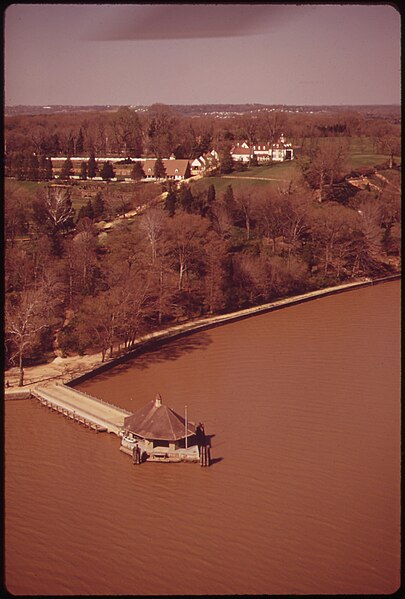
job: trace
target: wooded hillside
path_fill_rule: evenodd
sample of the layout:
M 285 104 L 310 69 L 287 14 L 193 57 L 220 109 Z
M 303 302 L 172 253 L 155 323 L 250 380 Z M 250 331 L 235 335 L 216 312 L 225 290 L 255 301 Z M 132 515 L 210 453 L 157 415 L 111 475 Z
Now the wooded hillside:
M 173 323 L 205 315 L 235 310 L 355 278 L 398 272 L 400 248 L 400 216 L 399 125 L 383 119 L 369 119 L 354 113 L 285 116 L 284 112 L 225 120 L 180 117 L 161 104 L 140 116 L 125 108 L 110 114 L 77 114 L 7 118 L 6 133 L 8 169 L 19 154 L 32 158 L 34 151 L 43 157 L 57 152 L 85 155 L 90 152 L 165 155 L 170 151 L 191 158 L 215 146 L 220 149 L 234 139 L 274 139 L 281 133 L 302 148 L 300 156 L 276 183 L 250 184 L 263 167 L 251 166 L 250 171 L 234 172 L 236 179 L 225 179 L 221 172 L 192 184 L 151 183 L 122 185 L 110 183 L 31 181 L 27 169 L 23 177 L 5 179 L 5 222 L 6 364 L 27 364 L 56 357 L 54 352 L 71 353 L 100 352 L 103 357 L 130 348 L 139 335 Z M 364 166 L 359 158 L 354 170 L 351 151 L 360 144 L 370 152 Z

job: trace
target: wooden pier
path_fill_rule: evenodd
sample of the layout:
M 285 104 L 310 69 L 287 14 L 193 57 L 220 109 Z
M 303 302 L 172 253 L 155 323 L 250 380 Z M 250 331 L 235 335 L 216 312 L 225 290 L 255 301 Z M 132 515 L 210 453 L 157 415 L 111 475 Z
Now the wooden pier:
M 112 432 L 120 437 L 125 417 L 131 415 L 131 412 L 108 403 L 62 384 L 48 385 L 50 386 L 36 387 L 31 390 L 31 395 L 36 399 L 44 406 L 57 412 L 84 426 L 99 432 Z
M 44 407 L 64 416 L 90 430 L 98 432 L 112 432 L 121 438 L 120 450 L 131 456 L 134 464 L 139 465 L 145 461 L 164 462 L 199 462 L 201 466 L 206 467 L 211 465 L 210 447 L 209 442 L 182 447 L 173 448 L 154 444 L 142 438 L 130 441 L 126 437 L 127 427 L 123 420 L 135 416 L 131 412 L 70 387 L 61 383 L 54 383 L 49 385 L 37 386 L 28 390 L 24 395 L 36 399 Z M 156 408 L 162 410 L 164 409 L 160 401 Z M 169 430 L 173 432 L 172 425 Z M 193 436 L 190 432 L 189 436 Z

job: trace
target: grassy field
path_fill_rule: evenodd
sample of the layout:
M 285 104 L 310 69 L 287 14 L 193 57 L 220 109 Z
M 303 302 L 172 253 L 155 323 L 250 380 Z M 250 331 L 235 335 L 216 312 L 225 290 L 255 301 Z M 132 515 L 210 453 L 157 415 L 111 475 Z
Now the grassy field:
M 253 176 L 258 178 L 262 178 L 282 180 L 289 180 L 293 175 L 297 168 L 297 163 L 294 161 L 288 161 L 281 163 L 272 163 L 270 164 L 252 167 L 246 171 L 240 172 L 233 172 L 231 177 L 242 178 L 249 176 Z
M 229 178 L 221 177 L 211 177 L 202 179 L 191 183 L 191 190 L 196 192 L 201 191 L 206 191 L 211 184 L 213 184 L 217 193 L 221 193 L 225 191 L 228 186 L 231 185 L 234 191 L 241 187 L 251 187 L 255 189 L 259 189 L 267 187 L 270 185 L 280 184 L 281 180 L 275 181 L 256 179 L 253 173 L 249 173 L 247 176 L 253 177 L 249 179 L 238 177 L 234 178 L 230 176 Z
M 388 155 L 378 153 L 375 149 L 371 138 L 363 137 L 355 137 L 343 138 L 336 138 L 336 142 L 340 140 L 344 143 L 347 143 L 348 151 L 347 165 L 349 169 L 355 169 L 361 167 L 372 167 L 376 165 L 384 163 L 388 160 Z M 331 141 L 327 138 L 319 138 L 319 144 L 327 144 Z M 399 164 L 401 163 L 401 157 L 395 157 L 395 161 Z
M 107 185 L 114 189 L 117 192 L 125 196 L 134 197 L 133 184 L 115 182 L 105 183 L 97 181 L 88 181 L 84 182 L 72 181 L 70 185 L 70 189 L 72 204 L 77 214 L 81 207 L 86 204 L 88 200 L 94 197 L 98 190 L 104 191 Z M 33 199 L 39 190 L 49 185 L 49 182 L 21 181 L 13 179 L 11 184 L 16 185 L 26 192 Z M 144 183 L 137 186 L 139 188 L 144 187 L 149 189 L 152 183 Z M 54 183 L 58 182 L 55 179 Z
M 22 189 L 31 195 L 35 195 L 38 190 L 45 186 L 45 182 L 27 181 L 22 181 L 15 179 L 13 179 L 9 181 L 12 181 Z
M 230 184 L 234 190 L 241 186 L 245 187 L 262 188 L 270 186 L 274 187 L 278 187 L 284 183 L 289 181 L 296 175 L 298 168 L 296 161 L 289 161 L 284 163 L 265 165 L 250 168 L 242 172 L 233 172 L 227 175 L 203 178 L 192 182 L 192 190 L 200 191 L 204 191 L 212 184 L 214 185 L 217 193 L 222 193 Z
M 22 181 L 17 180 L 13 180 L 13 183 L 28 193 L 31 197 L 35 197 L 38 191 L 48 185 L 48 182 Z M 87 203 L 87 197 L 83 196 L 78 187 L 72 185 L 71 190 L 71 197 L 73 206 L 77 212 L 80 210 L 81 206 Z

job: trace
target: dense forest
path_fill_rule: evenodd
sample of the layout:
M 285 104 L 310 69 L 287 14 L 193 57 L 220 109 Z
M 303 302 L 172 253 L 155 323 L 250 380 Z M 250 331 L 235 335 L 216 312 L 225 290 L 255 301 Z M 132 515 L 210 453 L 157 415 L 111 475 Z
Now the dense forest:
M 140 114 L 126 107 L 110 112 L 10 116 L 5 118 L 5 293 L 6 366 L 20 365 L 22 385 L 24 365 L 55 358 L 55 350 L 64 355 L 99 351 L 102 358 L 130 349 L 141 334 L 178 322 L 205 315 L 223 313 L 356 278 L 399 272 L 400 236 L 400 126 L 396 119 L 372 117 L 355 111 L 311 114 L 272 112 L 238 115 L 225 119 L 210 116 L 192 117 L 176 113 L 172 108 L 159 104 Z M 49 167 L 50 156 L 108 157 L 171 156 L 193 159 L 215 147 L 222 158 L 217 170 L 201 184 L 186 182 L 179 185 L 168 182 L 117 184 L 87 182 L 85 173 L 81 182 L 53 179 Z M 230 179 L 222 188 L 218 184 L 228 172 L 242 173 L 229 159 L 229 148 L 235 140 L 275 142 L 281 133 L 299 149 L 294 166 L 281 184 L 250 184 L 262 167 L 250 165 L 248 178 Z M 353 140 L 369 151 L 368 159 L 354 167 L 349 158 Z M 74 205 L 80 189 L 81 204 Z

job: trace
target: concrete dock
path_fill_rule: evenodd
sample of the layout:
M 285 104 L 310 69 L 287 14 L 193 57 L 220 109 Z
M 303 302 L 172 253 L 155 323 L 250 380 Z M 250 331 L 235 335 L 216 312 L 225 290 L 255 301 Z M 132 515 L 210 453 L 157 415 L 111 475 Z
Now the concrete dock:
M 125 417 L 131 415 L 131 412 L 108 403 L 60 383 L 46 386 L 37 386 L 31 390 L 31 396 L 38 400 L 44 405 L 55 410 L 96 430 L 103 431 L 112 432 L 118 435 L 122 429 Z

